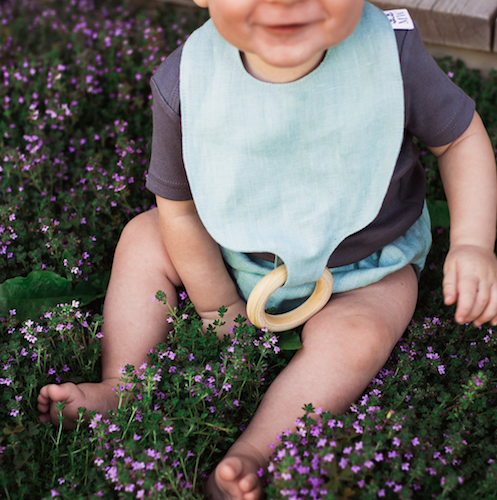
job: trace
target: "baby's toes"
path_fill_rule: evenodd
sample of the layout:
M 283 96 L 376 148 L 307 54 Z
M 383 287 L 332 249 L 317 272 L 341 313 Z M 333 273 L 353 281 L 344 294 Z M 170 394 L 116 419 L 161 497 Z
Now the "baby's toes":
M 37 407 L 39 412 L 40 410 L 40 413 L 47 413 L 50 406 L 50 399 L 46 397 L 45 397 L 40 393 L 37 398 Z
M 237 457 L 230 457 L 224 459 L 218 466 L 216 472 L 220 480 L 221 481 L 230 482 L 234 481 L 242 475 L 243 469 L 243 463 L 241 459 Z
M 38 416 L 39 421 L 43 423 L 51 423 L 52 421 L 50 414 L 47 412 L 40 412 L 40 414 Z
M 46 393 L 51 401 L 58 402 L 65 401 L 66 404 L 72 403 L 72 402 L 79 391 L 76 385 L 70 382 L 59 385 L 57 384 L 51 384 L 46 386 L 41 390 L 46 389 Z
M 261 485 L 260 480 L 256 474 L 249 474 L 240 480 L 239 485 L 240 490 L 243 494 L 243 500 L 259 500 L 262 496 L 262 489 Z
M 39 413 L 40 421 L 45 422 L 49 422 L 50 418 L 49 413 L 51 400 L 48 396 L 48 391 L 47 386 L 41 387 L 41 389 L 39 394 L 37 398 L 37 408 Z

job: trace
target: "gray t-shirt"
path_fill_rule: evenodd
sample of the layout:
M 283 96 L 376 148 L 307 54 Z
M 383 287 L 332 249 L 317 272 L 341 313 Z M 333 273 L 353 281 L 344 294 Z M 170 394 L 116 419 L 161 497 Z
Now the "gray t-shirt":
M 417 27 L 413 30 L 395 32 L 399 51 L 405 96 L 405 133 L 403 143 L 390 185 L 379 213 L 373 222 L 363 229 L 345 239 L 335 250 L 328 261 L 328 267 L 338 267 L 356 262 L 379 250 L 406 232 L 421 214 L 425 196 L 425 175 L 419 159 L 420 152 L 413 142 L 414 136 L 426 145 L 433 147 L 446 145 L 459 137 L 467 128 L 473 118 L 475 103 L 445 75 L 425 48 Z M 180 106 L 179 75 L 182 47 L 178 47 L 162 64 L 153 75 L 151 82 L 153 98 L 153 129 L 152 152 L 146 187 L 157 196 L 172 200 L 187 200 L 192 198 L 183 162 Z M 255 254 L 261 258 L 272 259 L 269 254 Z

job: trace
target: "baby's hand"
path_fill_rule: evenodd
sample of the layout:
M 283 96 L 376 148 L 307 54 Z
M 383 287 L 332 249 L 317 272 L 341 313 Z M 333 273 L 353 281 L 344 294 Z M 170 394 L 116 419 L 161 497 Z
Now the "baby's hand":
M 219 337 L 222 341 L 225 335 L 233 336 L 230 331 L 235 322 L 234 320 L 240 315 L 243 317 L 247 318 L 246 308 L 246 304 L 242 299 L 238 299 L 235 303 L 225 306 L 227 311 L 221 321 L 225 323 L 219 330 Z M 202 331 L 205 333 L 209 324 L 213 324 L 215 320 L 219 319 L 219 315 L 218 311 L 214 311 L 210 312 L 197 310 L 198 313 L 203 321 Z
M 457 245 L 451 247 L 447 255 L 444 266 L 443 293 L 446 306 L 457 302 L 455 320 L 460 324 L 474 322 L 474 326 L 479 326 L 486 322 L 490 321 L 493 326 L 497 325 L 497 259 L 494 253 L 487 249 L 473 245 Z

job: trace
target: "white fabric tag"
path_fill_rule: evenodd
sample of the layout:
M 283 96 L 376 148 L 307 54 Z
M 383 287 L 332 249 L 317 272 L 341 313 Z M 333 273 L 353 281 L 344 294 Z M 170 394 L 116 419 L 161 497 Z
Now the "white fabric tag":
M 414 30 L 414 24 L 412 19 L 407 9 L 395 9 L 391 10 L 383 11 L 388 18 L 394 30 Z

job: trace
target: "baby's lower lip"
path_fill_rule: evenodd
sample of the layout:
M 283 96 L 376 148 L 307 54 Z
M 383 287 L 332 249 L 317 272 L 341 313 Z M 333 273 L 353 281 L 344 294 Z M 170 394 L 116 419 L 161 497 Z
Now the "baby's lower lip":
M 279 25 L 265 26 L 265 28 L 271 32 L 278 34 L 290 34 L 295 32 L 301 29 L 307 25 L 305 24 L 290 24 L 288 25 Z

